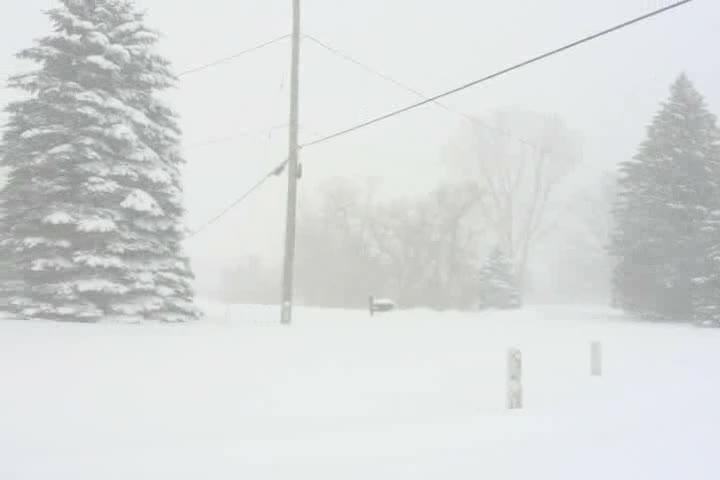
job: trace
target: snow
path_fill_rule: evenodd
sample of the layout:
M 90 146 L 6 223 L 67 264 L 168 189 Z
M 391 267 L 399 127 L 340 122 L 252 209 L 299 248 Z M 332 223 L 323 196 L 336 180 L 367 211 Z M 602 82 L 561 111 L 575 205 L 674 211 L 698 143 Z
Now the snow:
M 293 479 L 432 480 L 443 479 L 663 480 L 720 478 L 716 438 L 720 417 L 720 379 L 714 370 L 720 361 L 720 331 L 680 326 L 629 323 L 610 311 L 585 307 L 541 307 L 510 313 L 463 314 L 404 311 L 372 318 L 365 311 L 298 309 L 294 326 L 278 326 L 279 311 L 273 307 L 207 305 L 208 320 L 180 325 L 70 324 L 0 321 L 0 477 L 17 480 L 64 479 Z M 505 411 L 504 380 L 507 350 L 511 346 L 522 350 L 524 363 L 525 410 L 514 412 Z M 590 377 L 590 342 L 602 341 L 605 359 L 604 377 Z
M 153 125 L 153 122 L 141 111 L 129 105 L 117 98 L 109 96 L 102 101 L 102 107 L 114 110 L 121 114 L 126 116 L 139 125 L 145 127 Z M 135 135 L 130 128 L 130 133 L 113 133 L 111 134 L 120 138 L 135 138 Z M 124 125 L 118 127 L 122 129 L 129 128 Z
M 75 149 L 74 145 L 68 144 L 63 144 L 52 148 L 47 151 L 48 156 L 49 155 L 53 155 L 69 153 L 73 153 Z
M 132 166 L 125 164 L 119 164 L 121 165 L 116 165 L 111 168 L 109 172 L 111 175 L 124 177 L 132 179 L 138 178 L 138 174 L 136 170 Z
M 90 192 L 99 193 L 111 193 L 115 192 L 120 189 L 120 185 L 117 182 L 99 177 L 92 177 L 87 180 L 86 187 Z
M 138 228 L 148 231 L 162 232 L 163 231 L 171 231 L 174 227 L 173 223 L 162 218 L 151 220 L 147 220 L 142 218 L 138 218 L 133 220 L 133 224 Z
M 86 233 L 104 233 L 111 232 L 117 230 L 117 225 L 113 221 L 109 219 L 95 218 L 88 218 L 80 221 L 77 227 L 78 231 Z
M 85 91 L 75 92 L 72 94 L 74 98 L 77 102 L 81 102 L 88 103 L 96 105 L 104 105 L 104 100 L 102 96 L 96 92 L 84 90 Z
M 97 31 L 94 31 L 87 34 L 85 38 L 88 42 L 96 46 L 106 49 L 111 46 L 110 41 L 107 36 Z
M 56 48 L 52 46 L 46 45 L 39 45 L 32 47 L 29 51 L 34 55 L 38 57 L 42 57 L 51 58 L 56 57 L 62 53 L 61 51 Z
M 26 249 L 32 249 L 38 246 L 49 246 L 59 248 L 66 249 L 71 247 L 71 243 L 66 240 L 56 240 L 39 237 L 29 237 L 22 240 L 22 248 L 19 250 Z
M 164 185 L 168 185 L 172 183 L 172 178 L 170 174 L 163 170 L 159 168 L 148 170 L 143 171 L 143 175 L 152 182 L 158 184 Z
M 156 87 L 162 88 L 168 85 L 169 78 L 163 74 L 139 74 L 135 77 L 140 81 Z M 166 133 L 171 134 L 171 130 Z M 173 135 L 173 137 L 177 137 L 177 135 Z
M 155 297 L 151 298 L 139 299 L 130 304 L 124 304 L 114 307 L 113 306 L 113 311 L 118 314 L 122 315 L 126 318 L 140 315 L 146 312 L 150 312 L 157 311 L 163 307 L 162 302 Z
M 122 208 L 138 212 L 146 213 L 155 216 L 162 216 L 163 212 L 159 205 L 151 195 L 146 192 L 136 189 L 131 191 L 121 204 Z
M 32 139 L 39 136 L 58 133 L 63 132 L 60 129 L 52 127 L 53 128 L 33 128 L 25 131 L 21 134 L 21 138 L 28 140 Z
M 56 225 L 65 225 L 74 223 L 73 217 L 69 214 L 65 212 L 56 212 L 50 215 L 49 215 L 43 219 L 43 223 L 47 224 Z
M 114 29 L 114 33 L 116 36 L 132 34 L 143 29 L 144 27 L 142 23 L 137 21 L 132 21 L 123 24 Z
M 38 272 L 51 270 L 58 271 L 65 270 L 73 267 L 72 263 L 62 258 L 56 258 L 52 259 L 37 259 L 32 261 L 30 268 L 31 271 Z
M 73 45 L 82 46 L 83 42 L 83 36 L 80 34 L 63 34 L 62 37 L 68 43 Z
M 125 142 L 133 144 L 137 142 L 137 136 L 131 128 L 125 125 L 117 124 L 110 128 L 106 131 L 106 135 L 118 141 Z
M 126 264 L 118 257 L 94 255 L 96 254 L 83 253 L 85 254 L 76 254 L 72 260 L 77 264 L 78 264 L 93 268 L 109 268 L 122 269 Z
M 123 63 L 129 63 L 131 60 L 131 55 L 129 51 L 124 46 L 120 45 L 110 45 L 106 47 L 106 52 L 108 56 L 116 58 Z
M 101 55 L 90 55 L 84 60 L 88 63 L 97 67 L 101 70 L 106 70 L 112 72 L 116 72 L 120 70 L 120 67 Z
M 128 159 L 142 163 L 157 162 L 161 161 L 159 155 L 151 149 L 146 147 L 144 148 L 139 148 L 128 157 Z
M 132 34 L 132 41 L 140 43 L 144 42 L 147 43 L 152 43 L 158 41 L 159 37 L 158 34 L 154 33 L 150 31 L 142 30 L 144 31 L 139 31 Z
M 129 293 L 130 289 L 123 285 L 106 280 L 98 279 L 92 280 L 82 280 L 75 282 L 75 287 L 78 292 L 86 293 L 89 292 L 116 294 L 123 295 Z
M 162 297 L 169 297 L 175 294 L 175 289 L 169 287 L 163 286 L 161 286 L 156 289 L 157 294 Z
M 95 25 L 91 22 L 79 19 L 77 16 L 71 14 L 66 17 L 71 24 L 73 29 L 75 30 L 91 32 L 95 29 Z

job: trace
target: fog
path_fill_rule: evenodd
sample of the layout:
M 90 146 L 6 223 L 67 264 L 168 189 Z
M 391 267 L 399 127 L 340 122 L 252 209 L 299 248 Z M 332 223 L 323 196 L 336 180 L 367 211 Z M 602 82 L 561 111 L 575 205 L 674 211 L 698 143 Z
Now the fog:
M 691 5 L 447 99 L 450 110 L 476 116 L 494 125 L 499 112 L 506 112 L 510 121 L 502 124 L 509 137 L 542 137 L 544 126 L 529 127 L 519 120 L 529 115 L 561 121 L 572 147 L 573 164 L 553 187 L 544 220 L 546 234 L 528 247 L 528 276 L 532 302 L 607 301 L 609 259 L 603 256 L 606 215 L 611 201 L 607 194 L 616 164 L 631 157 L 644 137 L 646 128 L 675 78 L 685 71 L 716 113 L 720 107 L 720 75 L 717 60 L 703 47 L 720 44 L 720 3 L 699 0 Z M 466 0 L 368 0 L 361 2 L 306 0 L 303 4 L 303 30 L 377 70 L 430 96 L 657 7 L 657 0 L 609 0 L 602 2 L 562 0 L 501 2 Z M 170 99 L 181 115 L 187 161 L 185 183 L 188 227 L 193 230 L 222 209 L 286 156 L 288 87 L 289 41 L 183 78 Z M 487 151 L 476 140 L 488 135 L 461 115 L 430 104 L 423 108 L 344 137 L 303 150 L 299 226 L 302 231 L 322 214 L 328 190 L 341 188 L 372 204 L 372 219 L 380 221 L 386 208 L 425 204 L 439 190 L 459 185 L 458 164 Z M 188 242 L 201 296 L 237 299 L 254 286 L 267 296 L 280 282 L 277 270 L 282 254 L 286 181 L 278 177 L 226 217 Z M 290 2 L 285 0 L 244 1 L 137 0 L 149 13 L 149 23 L 164 34 L 162 49 L 178 71 L 202 65 L 289 32 Z M 345 61 L 309 41 L 302 42 L 301 131 L 304 142 L 416 101 L 417 97 Z M 1 74 L 13 73 L 26 66 L 12 56 L 47 31 L 48 22 L 39 12 L 54 5 L 52 0 L 14 0 L 0 4 Z M 310 263 L 299 267 L 299 289 L 314 265 L 351 260 L 353 250 L 334 258 L 309 255 L 308 248 L 319 243 L 299 239 L 299 257 Z M 378 285 L 354 284 L 358 270 L 343 272 L 357 300 L 366 298 Z M 479 256 L 497 240 L 482 222 L 475 222 Z M 571 261 L 556 248 L 570 242 L 580 250 Z M 1 88 L 0 103 L 14 99 L 15 92 Z M 581 251 L 596 257 L 589 272 Z M 470 180 L 481 188 L 483 177 L 476 170 Z M 595 277 L 589 285 L 579 285 L 578 278 Z M 319 267 L 313 275 L 328 273 Z
M 711 369 L 720 361 L 720 66 L 720 3 L 710 0 L 513 0 L 5 0 L 0 3 L 0 344 L 0 479 L 208 478 L 295 479 L 455 479 L 715 479 L 720 387 Z M 285 237 L 295 241 L 293 289 L 283 280 Z M 285 236 L 286 210 L 292 213 L 295 182 L 299 187 L 295 236 Z M 302 35 L 290 35 L 292 6 L 302 5 Z

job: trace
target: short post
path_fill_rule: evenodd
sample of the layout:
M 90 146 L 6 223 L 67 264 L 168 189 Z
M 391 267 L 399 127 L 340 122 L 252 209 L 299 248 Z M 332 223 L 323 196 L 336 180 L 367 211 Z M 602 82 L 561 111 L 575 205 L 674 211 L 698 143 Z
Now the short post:
M 602 343 L 595 341 L 591 343 L 591 376 L 602 376 Z
M 520 350 L 516 349 L 510 349 L 508 352 L 507 390 L 507 408 L 511 410 L 522 409 L 523 405 L 522 378 L 522 354 Z

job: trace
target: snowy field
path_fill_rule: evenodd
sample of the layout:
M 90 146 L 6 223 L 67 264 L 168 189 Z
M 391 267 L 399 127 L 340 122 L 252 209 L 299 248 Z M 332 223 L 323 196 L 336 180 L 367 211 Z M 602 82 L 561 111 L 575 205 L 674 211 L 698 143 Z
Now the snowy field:
M 695 480 L 720 478 L 720 331 L 672 325 L 647 325 L 627 322 L 613 312 L 585 307 L 537 307 L 516 313 L 470 314 L 403 312 L 370 318 L 366 313 L 301 309 L 291 329 L 276 325 L 277 313 L 272 307 L 208 307 L 209 321 L 191 325 L 77 325 L 0 321 L 0 480 L 328 479 L 398 480 L 409 479 Z M 526 409 L 518 413 L 505 411 L 504 379 L 507 347 L 523 349 Z M 589 343 L 595 339 L 604 343 L 605 375 L 599 379 L 589 376 Z

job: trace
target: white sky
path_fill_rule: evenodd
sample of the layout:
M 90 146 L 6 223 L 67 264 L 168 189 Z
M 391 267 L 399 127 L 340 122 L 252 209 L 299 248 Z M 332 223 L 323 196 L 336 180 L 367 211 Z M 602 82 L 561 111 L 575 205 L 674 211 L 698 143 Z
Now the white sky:
M 655 8 L 664 2 L 657 0 L 352 0 L 303 0 L 304 33 L 311 34 L 421 91 L 434 94 L 490 73 L 500 68 Z M 715 48 L 720 44 L 720 1 L 697 0 L 689 6 L 447 99 L 458 110 L 481 116 L 497 108 L 516 106 L 561 115 L 583 138 L 587 167 L 600 170 L 631 156 L 660 100 L 666 97 L 669 85 L 682 70 L 687 71 L 716 113 L 720 113 L 720 62 Z M 268 136 L 268 127 L 287 123 L 289 44 L 285 42 L 246 56 L 236 62 L 186 77 L 171 96 L 185 129 L 188 161 L 186 187 L 189 226 L 196 226 L 230 202 L 285 156 L 286 132 L 280 129 Z M 447 146 L 464 126 L 463 120 L 432 105 L 304 152 L 305 176 L 301 184 L 301 202 L 319 183 L 336 176 L 381 178 L 386 192 L 414 193 L 430 188 L 443 173 L 443 161 Z M 166 34 L 161 50 L 173 61 L 178 71 L 208 62 L 284 34 L 290 30 L 290 0 L 136 0 L 149 14 L 150 25 Z M 306 141 L 318 133 L 329 133 L 408 103 L 417 99 L 306 41 L 303 48 L 302 121 Z M 255 252 L 275 256 L 281 253 L 285 179 L 273 180 L 246 204 L 188 244 L 198 272 L 209 277 L 215 268 Z M 55 0 L 3 0 L 0 5 L 0 74 L 12 74 L 22 68 L 12 55 L 49 29 L 41 11 L 55 5 Z M 250 131 L 253 135 L 204 148 L 189 148 L 205 140 L 235 135 Z M 13 92 L 0 88 L 0 105 L 12 98 Z

